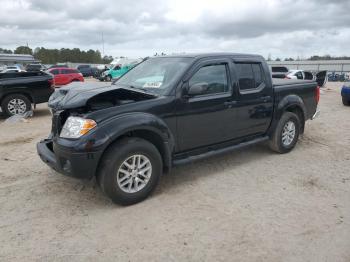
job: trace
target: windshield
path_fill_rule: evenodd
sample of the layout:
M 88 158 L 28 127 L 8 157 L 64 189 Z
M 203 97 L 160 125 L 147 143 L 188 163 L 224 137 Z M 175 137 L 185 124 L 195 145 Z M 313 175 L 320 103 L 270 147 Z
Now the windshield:
M 145 61 L 138 65 L 133 69 L 119 79 L 116 84 L 121 85 L 125 85 L 129 87 L 136 88 L 151 92 L 157 94 L 164 94 L 185 70 L 193 60 L 192 58 L 161 57 L 163 58 L 152 58 Z

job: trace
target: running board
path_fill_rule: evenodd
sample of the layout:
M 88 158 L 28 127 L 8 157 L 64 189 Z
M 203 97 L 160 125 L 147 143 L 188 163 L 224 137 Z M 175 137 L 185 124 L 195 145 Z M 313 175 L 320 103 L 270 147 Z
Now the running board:
M 239 149 L 269 140 L 269 136 L 265 136 L 263 137 L 257 138 L 252 140 L 231 146 L 220 149 L 214 150 L 202 154 L 186 157 L 188 158 L 177 159 L 173 160 L 173 166 L 181 165 L 190 163 L 203 159 L 223 154 Z

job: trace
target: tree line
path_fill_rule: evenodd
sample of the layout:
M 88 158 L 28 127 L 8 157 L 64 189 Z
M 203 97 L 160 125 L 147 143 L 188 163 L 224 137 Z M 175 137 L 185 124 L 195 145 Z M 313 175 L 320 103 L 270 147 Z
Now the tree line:
M 33 55 L 35 59 L 40 60 L 44 64 L 52 64 L 69 62 L 76 63 L 85 63 L 104 64 L 108 64 L 113 61 L 113 57 L 105 55 L 103 58 L 99 50 L 94 50 L 90 49 L 86 51 L 75 48 L 71 49 L 67 48 L 55 49 L 49 49 L 42 47 L 37 47 L 33 50 L 27 46 L 19 46 L 13 50 L 0 48 L 0 53 L 7 54 L 28 54 Z
M 322 60 L 350 60 L 350 57 L 348 56 L 336 56 L 326 55 L 322 56 L 314 55 L 306 59 L 307 60 L 315 61 Z M 290 57 L 282 59 L 278 57 L 273 61 L 300 61 L 305 60 L 300 58 L 299 57 L 295 59 Z M 271 56 L 269 56 L 267 60 L 268 61 L 272 61 Z

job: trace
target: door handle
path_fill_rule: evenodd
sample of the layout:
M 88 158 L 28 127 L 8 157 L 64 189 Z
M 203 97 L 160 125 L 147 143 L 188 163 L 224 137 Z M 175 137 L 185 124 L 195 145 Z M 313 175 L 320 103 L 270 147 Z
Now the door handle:
M 237 101 L 228 101 L 224 102 L 224 105 L 229 108 L 232 108 L 233 105 L 237 104 Z
M 272 98 L 269 96 L 264 96 L 259 99 L 263 101 L 263 102 L 267 102 Z

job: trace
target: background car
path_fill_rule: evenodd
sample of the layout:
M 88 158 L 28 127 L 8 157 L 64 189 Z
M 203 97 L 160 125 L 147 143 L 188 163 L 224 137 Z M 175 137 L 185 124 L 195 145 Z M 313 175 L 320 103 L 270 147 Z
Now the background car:
M 299 80 L 313 80 L 317 82 L 319 87 L 323 87 L 326 83 L 328 78 L 327 77 L 327 72 L 326 70 L 312 73 L 313 72 L 301 70 L 290 70 L 286 73 L 282 72 L 272 72 L 272 78 L 292 79 Z
M 110 69 L 103 72 L 99 78 L 100 81 L 112 81 L 112 79 L 118 79 L 136 65 L 137 64 L 131 64 L 127 65 L 123 65 L 125 66 L 120 65 L 116 65 Z
M 59 86 L 68 84 L 72 82 L 76 82 L 79 81 L 84 82 L 84 80 L 83 76 L 78 70 L 69 68 L 52 68 L 47 71 L 48 72 L 54 76 L 55 85 L 57 85 Z
M 344 84 L 341 91 L 342 101 L 344 105 L 349 106 L 350 106 L 350 83 L 346 83 L 348 84 Z
M 14 73 L 23 72 L 18 70 L 18 69 L 6 69 L 0 72 L 1 73 Z
M 27 72 L 36 72 L 40 71 L 45 70 L 45 67 L 41 64 L 27 64 L 25 68 Z
M 12 65 L 14 66 L 6 66 L 6 68 L 0 73 L 15 72 L 25 72 L 25 70 L 23 70 L 20 66 L 16 65 Z
M 287 79 L 291 79 L 308 80 L 313 80 L 314 78 L 313 74 L 310 72 L 305 71 L 301 70 L 291 70 L 286 74 L 285 78 Z
M 96 71 L 97 71 L 97 68 L 96 67 L 92 67 L 89 65 L 79 65 L 78 67 L 77 65 L 77 70 L 81 72 L 84 77 L 87 77 L 94 76 Z

